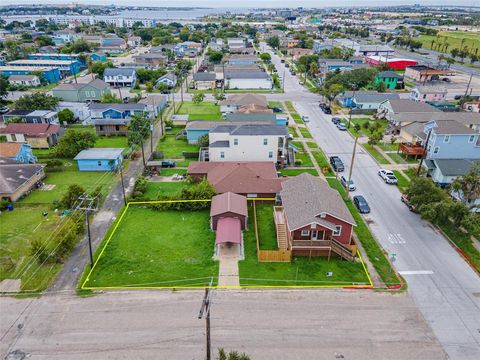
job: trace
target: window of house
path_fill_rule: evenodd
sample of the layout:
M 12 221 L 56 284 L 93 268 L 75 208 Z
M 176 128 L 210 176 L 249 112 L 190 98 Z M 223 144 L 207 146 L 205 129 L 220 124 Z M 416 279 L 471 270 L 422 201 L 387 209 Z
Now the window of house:
M 120 130 L 120 126 L 118 125 L 116 125 L 115 128 L 116 131 L 119 131 Z
M 341 234 L 342 226 L 340 225 L 336 225 L 335 228 L 334 232 L 333 230 L 333 235 L 336 236 L 340 236 Z
M 475 138 L 475 135 L 471 135 L 468 140 L 469 143 L 473 143 Z
M 100 162 L 99 160 L 97 163 L 98 166 L 101 166 L 102 164 L 101 160 Z
M 308 236 L 310 235 L 310 231 L 308 230 L 302 230 L 301 232 L 301 236 Z
M 435 147 L 433 153 L 436 154 L 439 152 L 439 147 Z
M 99 130 L 102 131 L 103 131 L 103 125 L 99 125 Z
M 220 156 L 222 159 L 225 158 L 225 153 L 224 152 L 220 152 Z
M 17 141 L 16 135 L 15 134 L 11 134 L 12 141 L 15 142 Z
M 238 140 L 236 137 L 234 140 L 234 145 L 238 145 Z
M 265 138 L 263 140 L 263 145 L 268 145 L 268 140 L 269 139 Z
M 450 136 L 449 135 L 445 135 L 444 138 L 444 143 L 449 143 L 450 139 Z
M 273 158 L 273 152 L 271 151 L 269 151 L 268 157 L 271 158 Z

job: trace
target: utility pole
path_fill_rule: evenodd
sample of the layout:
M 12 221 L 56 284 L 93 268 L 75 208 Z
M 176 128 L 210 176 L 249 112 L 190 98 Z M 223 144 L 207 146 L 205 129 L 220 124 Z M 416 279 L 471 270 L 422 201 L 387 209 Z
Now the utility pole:
M 355 97 L 356 87 L 355 85 L 353 88 L 352 103 L 350 107 L 349 116 L 348 128 L 350 128 L 351 124 L 351 120 L 353 107 L 353 102 Z
M 464 98 L 467 96 L 470 85 L 472 80 L 473 74 L 473 72 L 470 76 L 469 81 L 466 88 L 464 96 Z
M 213 279 L 211 279 L 209 287 L 205 287 L 205 292 L 201 307 L 199 312 L 198 319 L 202 319 L 205 315 L 206 325 L 206 360 L 211 360 L 211 349 L 210 318 L 211 296 L 212 292 L 210 288 L 213 283 Z
M 285 85 L 285 74 L 286 70 L 284 68 L 282 83 L 282 90 L 284 93 Z
M 349 174 L 347 186 L 347 193 L 351 192 L 350 191 L 350 183 L 353 169 L 355 156 L 357 143 L 358 141 L 358 136 L 354 138 L 356 139 L 355 140 L 352 155 L 350 167 L 349 172 Z
M 419 163 L 416 175 L 419 176 L 422 164 L 423 164 L 423 161 L 427 153 L 427 150 L 428 144 L 432 130 L 431 128 L 429 132 L 430 133 L 428 133 L 424 148 L 424 151 L 420 159 L 420 163 Z
M 174 95 L 175 91 L 175 87 L 174 87 L 171 92 L 172 96 L 173 109 L 173 113 L 174 115 L 176 111 L 175 106 L 175 99 Z
M 79 206 L 78 205 L 77 210 L 83 210 L 85 211 L 85 215 L 87 228 L 87 237 L 89 248 L 90 265 L 92 269 L 94 264 L 93 257 L 93 253 L 91 241 L 90 223 L 89 218 L 90 212 L 94 212 L 97 211 L 97 207 L 92 207 L 92 205 L 95 201 L 97 197 L 88 197 L 90 196 L 84 194 L 79 197 L 79 200 L 81 200 L 81 204 L 84 204 L 84 206 Z
M 124 204 L 126 207 L 127 203 L 126 194 L 125 189 L 123 176 L 122 161 L 120 161 L 119 164 L 119 170 L 121 178 L 121 183 L 123 195 L 124 200 Z
M 141 143 L 142 159 L 144 167 L 146 167 L 145 157 L 144 150 L 144 141 L 142 138 Z

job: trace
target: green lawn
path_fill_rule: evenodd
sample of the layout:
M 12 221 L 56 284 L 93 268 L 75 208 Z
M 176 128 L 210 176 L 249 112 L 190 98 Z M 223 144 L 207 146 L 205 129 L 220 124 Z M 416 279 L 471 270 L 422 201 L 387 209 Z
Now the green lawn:
M 284 107 L 282 103 L 283 102 L 277 101 L 268 101 L 268 107 L 271 108 L 277 107 L 278 108 L 283 109 Z
M 290 113 L 296 113 L 296 110 L 292 102 L 290 101 L 286 101 L 285 104 L 286 107 Z
M 157 150 L 162 151 L 165 159 L 183 159 L 182 152 L 198 152 L 200 148 L 196 145 L 190 144 L 189 145 L 186 139 L 176 139 L 174 135 L 166 135 L 160 139 L 157 146 Z
M 257 261 L 256 242 L 254 231 L 252 206 L 249 206 L 249 228 L 244 233 L 245 260 L 239 261 L 239 266 L 240 284 L 243 286 L 293 286 L 350 285 L 353 283 L 361 283 L 368 284 L 368 280 L 361 263 L 356 262 L 343 261 L 332 257 L 329 262 L 327 258 L 319 257 L 309 259 L 308 257 L 299 257 L 293 258 L 291 263 L 270 263 Z M 265 205 L 268 210 L 263 209 L 261 205 L 257 209 L 258 230 L 270 227 L 273 215 L 270 206 Z M 259 234 L 259 241 L 263 244 L 265 236 L 261 231 Z M 326 276 L 327 272 L 333 272 L 333 276 L 329 277 Z
M 295 122 L 295 123 L 299 124 L 303 124 L 304 122 L 299 114 L 295 113 L 291 114 L 292 117 Z
M 308 147 L 308 148 L 313 149 L 317 149 L 318 147 L 318 145 L 314 142 L 308 142 L 306 143 Z
M 470 50 L 480 47 L 480 38 L 477 33 L 472 32 L 456 31 L 440 31 L 438 35 L 440 39 L 440 44 L 443 44 L 445 40 L 449 45 L 447 52 L 449 53 L 454 48 L 460 48 L 462 39 L 466 39 L 463 46 L 467 46 Z M 420 35 L 416 40 L 422 42 L 423 48 L 427 49 L 431 49 L 431 41 L 434 40 L 437 42 L 437 37 L 430 35 Z M 435 43 L 434 50 L 442 52 L 444 50 L 442 46 L 438 50 Z
M 312 136 L 307 128 L 300 127 L 299 129 L 301 133 L 304 138 L 312 138 Z
M 333 178 L 328 178 L 327 180 L 331 187 L 336 189 L 342 196 L 357 225 L 354 230 L 360 241 L 370 261 L 373 265 L 384 283 L 387 285 L 397 285 L 399 282 L 395 273 L 387 259 L 383 251 L 373 236 L 363 218 L 358 212 L 353 202 L 349 199 L 345 200 L 346 196 L 346 191 L 338 180 Z
M 394 151 L 396 152 L 398 150 L 399 144 L 397 143 L 392 144 L 387 142 L 388 143 L 384 143 L 382 142 L 377 145 L 384 151 Z
M 0 215 L 0 221 L 2 225 L 0 227 L 0 281 L 7 279 L 21 279 L 21 290 L 42 290 L 48 287 L 56 273 L 61 269 L 62 265 L 47 263 L 41 266 L 37 259 L 30 254 L 30 242 L 36 239 L 47 245 L 51 244 L 51 240 L 50 236 L 61 222 L 60 216 L 55 213 L 46 205 L 26 206 L 16 206 L 14 211 L 2 211 Z M 43 216 L 43 212 L 49 212 L 48 216 Z
M 131 206 L 126 213 L 85 286 L 100 287 L 119 286 L 117 287 L 140 286 L 176 287 L 181 286 L 204 286 L 208 284 L 212 276 L 217 284 L 218 272 L 218 263 L 212 259 L 214 249 L 215 233 L 209 229 L 209 210 L 197 211 L 158 211 L 148 208 L 137 206 Z
M 325 176 L 335 176 L 334 172 L 333 172 L 327 159 L 324 154 L 321 150 L 317 151 L 313 151 L 312 153 L 316 161 L 320 168 L 328 167 L 328 172 L 324 173 Z
M 383 133 L 387 127 L 388 123 L 386 119 L 376 120 L 372 120 L 369 118 L 352 118 L 350 128 L 347 130 L 355 137 L 360 136 L 364 136 L 368 137 L 372 135 L 371 126 L 376 123 L 380 123 L 380 128 L 376 131 Z M 348 126 L 348 119 L 342 118 L 341 117 L 341 121 Z M 358 131 L 354 129 L 355 124 L 360 124 L 360 130 Z M 364 123 L 369 123 L 370 127 L 368 129 L 364 128 Z
M 276 231 L 274 219 L 273 214 L 273 205 L 269 204 L 257 204 L 256 208 L 257 220 L 261 224 L 258 228 L 260 249 L 265 250 L 277 250 L 278 246 L 276 236 Z
M 308 167 L 313 167 L 313 163 L 308 153 L 306 152 L 297 152 L 295 155 L 295 160 L 301 160 L 302 162 L 302 164 L 297 166 Z
M 393 170 L 394 175 L 396 176 L 398 181 L 397 186 L 402 193 L 404 193 L 406 190 L 410 181 L 409 179 L 404 176 L 397 170 Z
M 144 195 L 145 198 L 149 200 L 155 200 L 160 196 L 164 196 L 179 195 L 183 188 L 189 186 L 189 183 L 183 182 L 147 182 L 147 189 Z
M 362 146 L 370 153 L 379 164 L 389 164 L 390 162 L 381 154 L 371 145 L 367 144 L 363 144 Z
M 281 169 L 280 171 L 282 175 L 287 176 L 296 176 L 302 173 L 308 173 L 314 176 L 318 176 L 318 174 L 317 170 L 313 168 L 311 169 L 299 169 L 289 168 L 287 169 Z
M 305 148 L 304 147 L 303 142 L 299 141 L 290 141 L 290 145 L 291 144 L 297 148 L 301 151 Z
M 222 120 L 222 116 L 220 111 L 220 107 L 214 103 L 205 101 L 199 104 L 196 104 L 190 101 L 184 101 L 177 110 L 177 114 L 189 114 L 189 120 Z
M 108 137 L 106 136 L 102 136 L 97 138 L 95 145 L 96 148 L 128 148 L 128 142 L 127 137 L 123 136 L 114 136 Z
M 293 127 L 288 127 L 288 130 L 289 134 L 293 135 L 294 138 L 298 138 L 298 135 L 296 129 Z

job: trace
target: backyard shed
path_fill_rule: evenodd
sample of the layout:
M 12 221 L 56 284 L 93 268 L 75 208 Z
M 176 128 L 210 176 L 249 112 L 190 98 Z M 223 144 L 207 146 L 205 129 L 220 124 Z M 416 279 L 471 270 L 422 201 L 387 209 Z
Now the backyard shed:
M 122 160 L 122 156 L 123 148 L 91 148 L 89 149 L 83 150 L 73 159 L 77 161 L 79 171 L 113 171 L 117 169 L 120 164 Z
M 232 218 L 236 218 L 240 220 L 241 230 L 245 229 L 247 225 L 247 214 L 248 214 L 246 197 L 231 192 L 227 192 L 222 194 L 214 196 L 212 199 L 210 214 L 211 220 L 211 226 L 213 230 L 217 230 L 218 223 L 220 219 L 229 217 Z

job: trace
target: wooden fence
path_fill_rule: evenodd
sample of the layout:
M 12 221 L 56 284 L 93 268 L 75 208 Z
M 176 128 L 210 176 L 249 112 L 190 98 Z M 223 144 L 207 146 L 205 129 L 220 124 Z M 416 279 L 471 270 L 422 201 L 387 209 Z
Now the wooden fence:
M 254 226 L 255 235 L 256 239 L 257 259 L 260 262 L 290 262 L 292 257 L 291 250 L 260 250 L 259 243 L 258 228 L 257 224 L 256 207 L 256 201 L 253 201 Z

